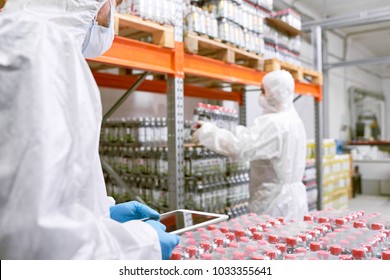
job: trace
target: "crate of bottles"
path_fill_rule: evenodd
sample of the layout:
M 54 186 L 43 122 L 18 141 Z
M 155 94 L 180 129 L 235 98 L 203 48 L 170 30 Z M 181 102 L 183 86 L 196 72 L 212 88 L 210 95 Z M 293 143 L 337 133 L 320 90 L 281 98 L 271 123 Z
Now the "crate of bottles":
M 174 27 L 176 9 L 174 0 L 124 0 L 121 5 L 117 7 L 117 12 L 115 16 L 115 30 L 117 35 L 134 39 L 170 48 L 174 48 Z
M 277 218 L 266 215 L 246 214 L 215 225 L 210 225 L 205 228 L 199 228 L 195 231 L 187 232 L 180 236 L 180 242 L 173 252 L 170 259 L 177 260 L 193 260 L 197 259 L 206 260 L 372 260 L 377 259 L 390 260 L 390 218 L 377 213 L 364 216 L 364 211 L 338 210 L 328 209 L 323 211 L 318 211 L 304 217 L 304 221 L 285 220 L 282 216 Z

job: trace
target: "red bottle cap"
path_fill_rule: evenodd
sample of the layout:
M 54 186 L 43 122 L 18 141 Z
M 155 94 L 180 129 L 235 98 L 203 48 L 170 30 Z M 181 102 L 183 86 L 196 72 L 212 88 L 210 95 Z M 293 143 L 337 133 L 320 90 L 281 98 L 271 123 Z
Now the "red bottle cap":
M 325 226 L 328 231 L 331 231 L 332 228 L 331 223 L 324 223 L 321 225 Z
M 277 235 L 274 235 L 272 234 L 268 236 L 268 242 L 272 244 L 274 244 L 278 242 L 279 238 Z
M 319 223 L 325 223 L 329 222 L 329 218 L 324 217 L 320 217 L 318 220 Z
M 320 232 L 320 234 L 324 234 L 324 228 L 322 227 L 317 227 L 314 229 Z
M 206 241 L 203 241 L 199 243 L 199 246 L 205 250 L 206 251 L 210 250 L 211 246 L 210 242 Z
M 362 248 L 363 246 L 366 250 L 367 248 L 367 250 L 370 254 L 372 252 L 372 248 L 373 249 L 371 244 L 362 244 Z
M 207 230 L 211 231 L 216 229 L 216 225 L 212 224 L 208 225 L 207 226 Z
M 356 228 L 364 228 L 365 227 L 365 223 L 361 221 L 356 221 L 353 223 L 353 227 Z
M 247 215 L 251 217 L 256 217 L 257 215 L 258 214 L 252 212 Z
M 249 245 L 247 247 L 246 245 L 246 249 L 245 247 L 247 253 L 253 253 L 257 251 L 257 248 L 255 246 Z
M 253 232 L 253 239 L 257 241 L 260 240 L 262 240 L 262 233 L 258 232 Z
M 225 248 L 221 247 L 216 247 L 218 248 L 215 248 L 214 252 L 216 252 L 220 254 L 224 255 L 226 251 Z
M 248 237 L 242 236 L 244 237 L 240 237 L 239 239 L 239 243 L 240 242 L 248 243 L 250 241 Z
M 388 239 L 390 236 L 390 230 L 383 230 L 382 233 L 385 234 L 385 235 Z
M 236 229 L 234 232 L 235 236 L 238 238 L 244 236 L 245 236 L 245 231 L 242 229 Z
M 308 251 L 306 249 L 302 247 L 299 247 L 295 249 L 295 253 L 298 254 L 304 254 Z
M 181 252 L 179 251 L 173 251 L 170 259 L 173 260 L 181 260 Z
M 203 232 L 207 230 L 204 228 L 197 228 L 196 231 L 199 232 Z
M 209 241 L 210 239 L 210 235 L 203 233 L 201 234 L 200 235 L 200 239 L 202 240 Z
M 186 240 L 184 241 L 186 245 L 196 245 L 196 240 L 193 238 L 186 238 L 188 239 L 184 239 Z
M 226 238 L 230 240 L 231 241 L 235 240 L 235 234 L 231 232 L 229 232 L 225 234 Z
M 390 260 L 390 251 L 383 251 L 382 254 L 382 260 Z
M 282 252 L 283 253 L 287 252 L 286 251 L 286 244 L 279 243 L 275 245 L 275 248 Z
M 215 237 L 217 238 L 214 238 L 213 242 L 218 246 L 223 246 L 224 242 L 224 239 L 219 237 Z
M 344 229 L 340 228 L 336 228 L 335 230 L 334 228 L 334 232 L 339 233 L 344 232 Z
M 292 254 L 288 254 L 286 255 L 285 256 L 285 260 L 296 260 L 297 256 L 298 255 Z
M 335 223 L 337 226 L 341 226 L 345 224 L 345 220 L 341 218 L 337 218 L 335 221 Z
M 314 219 L 314 217 L 309 215 L 305 215 L 304 217 L 304 221 L 313 221 Z
M 362 248 L 356 248 L 352 249 L 352 256 L 355 260 L 364 259 L 365 255 L 365 250 Z
M 337 245 L 331 245 L 330 248 L 330 253 L 333 255 L 340 255 L 342 251 L 342 247 Z
M 196 255 L 197 250 L 196 246 L 194 246 L 190 245 L 192 246 L 187 246 L 185 250 L 186 250 L 186 251 L 189 255 L 191 257 Z
M 210 253 L 203 253 L 205 254 L 201 254 L 200 259 L 203 260 L 212 260 L 212 254 Z
M 307 233 L 311 235 L 313 239 L 315 239 L 317 235 L 316 231 L 310 231 Z
M 377 223 L 373 223 L 371 226 L 372 229 L 375 230 L 380 230 L 384 229 L 384 228 L 383 224 Z
M 297 244 L 297 238 L 293 237 L 287 237 L 286 240 L 287 245 L 291 247 L 295 247 Z
M 282 224 L 284 223 L 284 217 L 280 217 L 276 218 L 276 220 Z
M 246 228 L 252 233 L 253 233 L 257 231 L 257 228 L 255 227 L 249 226 L 251 227 Z
M 339 260 L 352 260 L 352 256 L 348 255 L 339 255 Z
M 192 231 L 188 231 L 184 233 L 183 232 L 183 237 L 193 237 L 193 232 Z
M 264 260 L 264 257 L 260 255 L 253 255 L 251 259 L 254 260 Z
M 317 256 L 321 259 L 327 259 L 329 255 L 329 254 L 328 252 L 323 250 L 319 250 L 318 252 L 317 250 Z
M 259 240 L 258 242 L 257 240 L 257 245 L 260 246 L 264 246 L 268 245 L 268 242 L 264 240 Z
M 234 248 L 238 248 L 238 243 L 234 242 L 230 242 L 228 245 L 228 247 Z
M 237 252 L 233 252 L 233 260 L 244 260 L 244 253 L 239 251 L 235 251 Z
M 275 226 L 275 222 L 276 221 L 270 220 L 266 222 L 269 224 L 273 227 Z
M 271 259 L 275 259 L 276 257 L 276 251 L 272 250 L 265 250 L 265 255 L 269 257 Z
M 306 235 L 302 234 L 298 235 L 298 237 L 303 241 L 301 242 L 306 242 L 307 240 L 307 239 Z
M 266 223 L 261 223 L 257 225 L 262 228 L 264 231 L 267 227 Z
M 310 245 L 310 250 L 313 251 L 317 251 L 321 249 L 321 244 L 318 242 L 311 242 Z

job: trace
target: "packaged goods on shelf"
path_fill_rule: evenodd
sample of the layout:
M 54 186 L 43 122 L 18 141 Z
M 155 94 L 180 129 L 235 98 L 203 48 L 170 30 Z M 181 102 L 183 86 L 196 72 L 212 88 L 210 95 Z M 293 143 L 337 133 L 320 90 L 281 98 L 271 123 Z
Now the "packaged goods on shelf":
M 302 24 L 301 17 L 298 13 L 291 9 L 287 9 L 283 10 L 273 13 L 272 17 L 275 18 L 279 19 L 284 22 L 298 30 L 302 30 L 301 29 Z
M 389 260 L 390 231 L 382 228 L 372 229 L 366 227 L 360 220 L 365 214 L 361 211 L 342 211 L 329 209 L 324 211 L 319 211 L 314 215 L 306 216 L 304 221 L 286 221 L 283 217 L 275 218 L 266 215 L 246 214 L 215 225 L 210 225 L 205 228 L 199 228 L 195 231 L 187 232 L 182 235 L 178 246 L 174 249 L 171 259 L 176 260 L 189 260 L 193 259 L 212 260 L 343 260 L 352 259 L 359 260 L 378 259 Z
M 193 124 L 199 121 L 209 122 L 215 124 L 217 127 L 227 129 L 233 131 L 238 124 L 239 119 L 238 114 L 236 109 L 225 108 L 220 106 L 201 103 L 198 103 L 194 111 L 193 118 Z
M 166 136 L 166 118 L 146 118 L 118 119 L 109 119 L 103 126 L 100 147 L 100 153 L 102 160 L 109 164 L 125 182 L 126 186 L 119 187 L 115 181 L 105 174 L 108 193 L 119 202 L 128 200 L 131 193 L 138 196 L 158 210 L 167 210 L 169 205 L 168 194 L 168 155 L 167 138 L 161 138 L 161 134 Z M 248 212 L 249 186 L 249 163 L 229 159 L 203 147 L 189 145 L 184 148 L 184 164 L 186 207 L 190 209 L 222 213 L 228 213 L 232 216 Z M 211 121 L 220 127 L 232 129 L 237 125 L 238 120 L 237 111 L 225 108 L 201 103 L 195 111 L 197 119 Z M 191 121 L 185 121 L 185 141 L 191 141 Z

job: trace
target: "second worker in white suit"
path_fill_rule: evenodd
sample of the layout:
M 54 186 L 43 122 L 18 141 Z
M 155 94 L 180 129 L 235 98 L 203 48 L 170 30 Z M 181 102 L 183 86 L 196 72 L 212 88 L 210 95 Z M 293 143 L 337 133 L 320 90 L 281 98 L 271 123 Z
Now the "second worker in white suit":
M 210 123 L 200 123 L 201 127 L 193 134 L 193 142 L 202 145 L 228 157 L 250 161 L 250 211 L 260 214 L 264 213 L 274 216 L 282 216 L 286 218 L 302 220 L 303 216 L 308 212 L 306 189 L 302 182 L 306 161 L 306 134 L 304 126 L 293 105 L 294 89 L 294 81 L 290 73 L 283 70 L 279 70 L 270 73 L 265 76 L 262 83 L 264 92 L 260 95 L 259 100 L 260 105 L 263 109 L 263 115 L 255 119 L 253 126 L 248 128 L 244 126 L 237 126 L 234 132 L 219 128 Z

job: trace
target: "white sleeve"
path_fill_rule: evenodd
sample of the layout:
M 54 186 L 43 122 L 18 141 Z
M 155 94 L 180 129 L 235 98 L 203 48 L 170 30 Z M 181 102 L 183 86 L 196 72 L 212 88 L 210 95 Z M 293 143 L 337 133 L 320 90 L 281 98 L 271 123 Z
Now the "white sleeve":
M 249 128 L 242 126 L 237 126 L 234 132 L 225 129 L 221 129 L 214 125 L 209 123 L 204 123 L 200 129 L 199 136 L 200 144 L 228 157 L 235 158 L 241 158 L 246 160 L 269 159 L 280 155 L 281 139 L 277 126 L 266 118 L 261 122 L 257 122 L 258 124 Z

